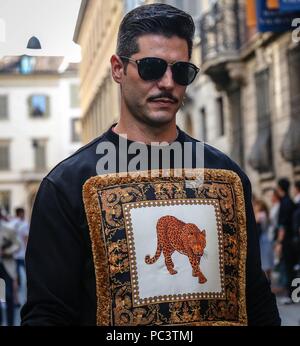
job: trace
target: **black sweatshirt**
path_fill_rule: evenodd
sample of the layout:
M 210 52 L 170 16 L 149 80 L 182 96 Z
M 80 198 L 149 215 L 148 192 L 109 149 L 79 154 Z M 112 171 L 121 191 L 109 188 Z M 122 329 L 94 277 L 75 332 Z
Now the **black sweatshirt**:
M 28 293 L 27 302 L 21 310 L 22 325 L 96 325 L 96 291 L 95 276 L 90 237 L 82 197 L 82 185 L 91 177 L 97 175 L 96 168 L 100 155 L 95 152 L 100 142 L 107 141 L 113 143 L 117 148 L 119 143 L 119 136 L 110 128 L 107 132 L 87 145 L 59 164 L 43 179 L 35 201 L 32 215 L 28 245 L 26 255 L 26 266 L 28 282 Z M 260 253 L 255 221 L 251 201 L 251 186 L 248 178 L 236 164 L 223 153 L 205 143 L 205 168 L 224 169 L 231 170 L 237 173 L 241 179 L 244 191 L 247 223 L 247 232 L 246 293 L 247 312 L 249 325 L 280 325 L 280 320 L 274 296 L 271 292 L 270 287 L 265 275 L 261 270 Z M 189 141 L 195 145 L 197 141 L 180 130 L 176 141 L 182 144 Z M 127 155 L 129 160 L 135 155 Z M 120 171 L 117 164 L 116 170 Z

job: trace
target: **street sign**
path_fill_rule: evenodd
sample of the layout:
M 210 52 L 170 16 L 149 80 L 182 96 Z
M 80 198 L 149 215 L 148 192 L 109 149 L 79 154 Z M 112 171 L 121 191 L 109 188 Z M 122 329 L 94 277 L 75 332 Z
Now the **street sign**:
M 299 12 L 300 10 L 300 0 L 280 0 L 280 10 L 283 12 Z
M 293 30 L 292 24 L 295 14 L 283 12 L 280 8 L 278 9 L 269 9 L 267 6 L 267 0 L 260 0 L 256 2 L 257 19 L 258 31 L 261 32 L 283 32 Z

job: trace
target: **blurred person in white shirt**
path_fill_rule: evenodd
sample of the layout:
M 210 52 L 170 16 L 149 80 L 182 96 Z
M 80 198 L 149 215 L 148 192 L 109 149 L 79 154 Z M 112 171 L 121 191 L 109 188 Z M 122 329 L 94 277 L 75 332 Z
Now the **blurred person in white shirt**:
M 16 232 L 17 237 L 20 244 L 20 248 L 18 252 L 15 253 L 14 257 L 16 261 L 17 265 L 18 284 L 19 288 L 20 288 L 22 284 L 22 279 L 21 281 L 22 276 L 21 271 L 23 270 L 25 274 L 25 255 L 28 238 L 29 230 L 29 224 L 27 220 L 25 218 L 25 212 L 24 208 L 16 208 L 15 212 L 15 216 L 11 221 L 10 223 Z

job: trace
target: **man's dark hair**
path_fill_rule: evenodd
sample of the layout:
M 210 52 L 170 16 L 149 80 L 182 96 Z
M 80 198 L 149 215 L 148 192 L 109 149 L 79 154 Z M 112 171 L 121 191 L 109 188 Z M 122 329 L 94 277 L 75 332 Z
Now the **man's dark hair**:
M 278 180 L 277 184 L 288 196 L 289 192 L 290 182 L 288 178 L 282 178 Z
M 160 34 L 167 37 L 177 36 L 187 41 L 188 47 L 189 58 L 191 58 L 195 28 L 194 22 L 191 16 L 185 12 L 172 6 L 165 4 L 151 4 L 138 7 L 128 13 L 123 19 L 120 25 L 117 44 L 117 55 L 129 57 L 140 51 L 136 40 L 141 36 L 149 34 Z
M 294 185 L 298 192 L 299 191 L 300 193 L 300 180 L 299 180 L 297 181 L 296 181 Z

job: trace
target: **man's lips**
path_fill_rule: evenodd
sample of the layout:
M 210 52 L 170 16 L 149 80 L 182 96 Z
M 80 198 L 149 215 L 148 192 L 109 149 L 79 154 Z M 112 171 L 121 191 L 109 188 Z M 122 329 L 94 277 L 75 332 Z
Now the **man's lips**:
M 157 98 L 155 99 L 150 99 L 149 102 L 157 103 L 166 104 L 173 104 L 177 103 L 177 101 L 167 98 Z

